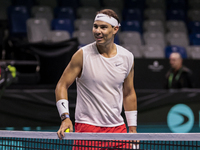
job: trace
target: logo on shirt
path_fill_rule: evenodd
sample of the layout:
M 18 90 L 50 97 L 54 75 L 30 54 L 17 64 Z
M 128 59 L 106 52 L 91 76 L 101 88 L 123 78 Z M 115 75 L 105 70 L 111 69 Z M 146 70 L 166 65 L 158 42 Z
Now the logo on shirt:
M 115 66 L 120 66 L 122 64 L 115 64 Z
M 174 106 L 170 109 L 170 110 L 167 117 L 167 122 L 168 126 L 172 132 L 177 133 L 185 133 L 189 132 L 192 128 L 194 123 L 194 115 L 191 109 L 187 105 L 183 104 L 178 104 Z
M 118 64 L 116 61 L 115 65 L 116 67 L 122 65 L 123 63 L 122 62 L 118 62 Z

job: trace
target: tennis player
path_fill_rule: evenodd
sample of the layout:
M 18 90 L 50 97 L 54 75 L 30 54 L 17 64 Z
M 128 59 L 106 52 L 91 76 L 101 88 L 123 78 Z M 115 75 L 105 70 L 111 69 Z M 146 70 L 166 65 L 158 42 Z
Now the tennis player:
M 112 133 L 128 133 L 122 116 L 121 115 L 123 105 L 130 133 L 136 133 L 137 121 L 137 102 L 136 95 L 133 83 L 134 75 L 134 57 L 128 50 L 114 43 L 114 38 L 118 31 L 120 26 L 119 19 L 116 13 L 113 10 L 105 9 L 98 12 L 95 18 L 92 31 L 94 36 L 95 42 L 87 45 L 78 50 L 73 56 L 70 62 L 64 71 L 58 83 L 55 91 L 56 97 L 56 103 L 62 122 L 60 128 L 57 133 L 61 140 L 64 136 L 64 131 L 69 128 L 69 132 L 73 132 L 73 126 L 70 119 L 68 102 L 69 103 L 67 90 L 76 79 L 77 87 L 77 98 L 75 116 L 75 132 L 89 132 Z

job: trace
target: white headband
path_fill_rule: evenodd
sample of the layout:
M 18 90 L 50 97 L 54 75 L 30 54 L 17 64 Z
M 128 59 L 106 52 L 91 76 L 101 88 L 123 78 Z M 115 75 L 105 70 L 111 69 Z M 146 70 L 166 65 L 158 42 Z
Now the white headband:
M 95 21 L 97 21 L 97 20 L 106 22 L 112 25 L 113 26 L 120 26 L 120 22 L 119 24 L 118 21 L 114 18 L 105 14 L 99 13 L 101 14 L 97 14 L 95 18 Z

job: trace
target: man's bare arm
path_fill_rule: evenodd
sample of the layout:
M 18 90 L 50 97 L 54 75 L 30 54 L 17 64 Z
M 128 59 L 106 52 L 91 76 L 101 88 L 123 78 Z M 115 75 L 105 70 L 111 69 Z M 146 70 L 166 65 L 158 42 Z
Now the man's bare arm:
M 133 82 L 134 76 L 134 63 L 132 67 L 132 68 L 128 76 L 127 77 L 124 82 L 123 93 L 123 100 L 124 110 L 127 111 L 137 111 L 137 99 L 135 91 Z M 129 132 L 136 133 L 136 130 L 137 126 L 129 126 Z
M 73 56 L 71 60 L 66 68 L 63 73 L 56 87 L 55 92 L 56 98 L 56 102 L 58 102 L 60 100 L 64 100 L 64 101 L 68 102 L 68 89 L 73 82 L 74 82 L 77 77 L 80 77 L 82 69 L 83 61 L 83 52 L 82 50 L 78 50 Z M 72 132 L 73 132 L 73 126 L 71 121 L 70 118 L 67 118 L 63 121 L 62 122 L 60 128 L 57 133 L 59 138 L 62 139 L 64 136 L 64 131 L 69 128 L 69 131 Z M 69 113 L 65 113 L 63 114 L 67 114 Z M 69 103 L 65 103 L 67 104 Z

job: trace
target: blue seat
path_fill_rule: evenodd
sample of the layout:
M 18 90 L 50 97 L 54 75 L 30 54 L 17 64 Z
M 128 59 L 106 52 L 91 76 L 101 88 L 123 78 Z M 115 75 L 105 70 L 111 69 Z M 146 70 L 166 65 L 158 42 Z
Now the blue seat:
M 143 21 L 142 11 L 140 9 L 136 8 L 131 8 L 127 9 L 124 9 L 122 13 L 123 20 L 137 20 L 141 22 Z
M 140 21 L 134 20 L 130 20 L 126 21 L 122 21 L 122 25 L 121 30 L 124 31 L 136 31 L 142 34 L 142 27 Z
M 25 6 L 29 9 L 32 9 L 30 8 L 37 4 L 36 1 L 37 0 L 11 0 L 11 4 L 15 6 Z
M 52 30 L 61 30 L 68 31 L 72 37 L 72 35 L 73 31 L 74 33 L 74 29 L 73 22 L 69 19 L 60 19 L 56 18 L 58 19 L 53 19 L 52 22 Z
M 29 19 L 30 15 L 27 8 L 24 6 L 12 6 L 8 7 L 8 19 L 9 23 L 10 35 L 15 36 L 26 36 L 27 31 L 26 28 L 26 21 Z
M 76 18 L 74 10 L 72 7 L 56 7 L 54 10 L 54 12 L 55 18 L 66 19 L 66 18 L 72 20 L 73 22 Z
M 139 8 L 140 10 L 144 10 L 145 6 L 145 0 L 124 0 L 124 8 Z
M 79 0 L 57 0 L 57 3 L 59 7 L 72 7 L 73 9 L 77 9 L 79 6 Z
M 166 0 L 167 9 L 182 9 L 186 10 L 187 9 L 187 5 L 185 0 Z
M 189 35 L 190 44 L 193 45 L 200 45 L 200 32 L 198 33 L 193 33 Z
M 168 10 L 167 11 L 167 15 L 166 13 L 167 19 L 168 20 L 179 20 L 186 21 L 186 15 L 184 10 L 182 9 L 170 9 Z
M 168 58 L 169 58 L 169 57 L 172 52 L 176 52 L 180 53 L 183 59 L 186 59 L 187 57 L 187 53 L 185 48 L 184 47 L 176 46 L 167 46 L 165 49 L 165 57 Z
M 188 28 L 190 33 L 200 33 L 200 21 L 192 21 L 188 23 Z

